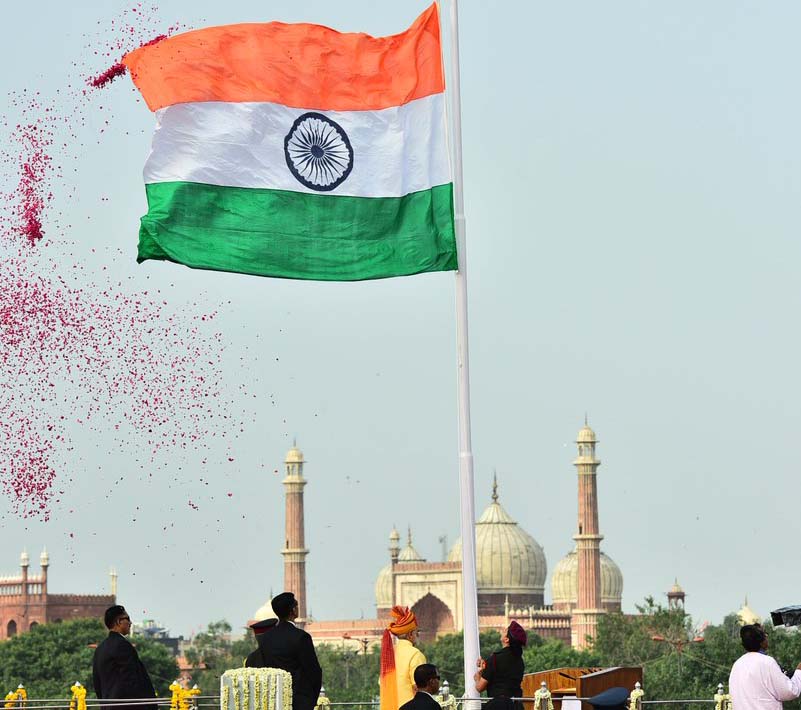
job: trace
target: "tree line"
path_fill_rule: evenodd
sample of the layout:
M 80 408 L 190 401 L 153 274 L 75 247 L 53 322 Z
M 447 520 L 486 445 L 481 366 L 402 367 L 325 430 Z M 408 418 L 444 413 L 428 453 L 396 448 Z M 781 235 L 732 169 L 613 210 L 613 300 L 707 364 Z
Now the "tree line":
M 562 667 L 643 666 L 644 686 L 648 699 L 711 698 L 719 682 L 727 683 L 730 666 L 743 652 L 739 639 L 739 623 L 734 613 L 726 617 L 721 624 L 695 630 L 690 616 L 681 609 L 668 609 L 649 598 L 637 607 L 637 614 L 610 613 L 599 619 L 598 634 L 590 650 L 579 651 L 555 639 L 545 639 L 531 633 L 523 655 L 527 673 Z M 0 689 L 4 694 L 23 682 L 31 697 L 69 697 L 69 686 L 77 679 L 91 690 L 92 645 L 100 641 L 107 633 L 99 621 L 85 619 L 39 626 L 0 645 Z M 370 701 L 378 696 L 379 647 L 359 648 L 343 643 L 317 646 L 327 697 L 340 702 Z M 185 656 L 194 667 L 193 680 L 206 694 L 218 693 L 220 675 L 227 669 L 242 666 L 244 659 L 257 645 L 251 633 L 239 640 L 231 640 L 231 626 L 225 621 L 215 621 L 195 637 Z M 437 665 L 443 678 L 458 697 L 464 690 L 462 633 L 445 635 L 420 647 L 429 661 Z M 178 675 L 177 663 L 167 648 L 155 640 L 137 637 L 133 638 L 160 696 L 168 695 L 167 687 Z M 801 659 L 801 634 L 766 624 L 772 654 L 783 668 L 794 668 Z M 482 657 L 501 647 L 499 631 L 482 632 L 480 642 Z M 786 710 L 801 710 L 800 701 L 785 704 Z

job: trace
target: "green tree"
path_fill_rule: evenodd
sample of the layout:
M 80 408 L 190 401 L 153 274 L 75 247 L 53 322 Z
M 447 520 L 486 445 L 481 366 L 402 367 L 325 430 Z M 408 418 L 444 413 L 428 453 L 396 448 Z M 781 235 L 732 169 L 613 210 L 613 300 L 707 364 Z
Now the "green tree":
M 563 667 L 591 667 L 599 665 L 599 657 L 596 651 L 575 649 L 558 639 L 544 639 L 536 634 L 529 633 L 527 646 L 523 650 L 525 673 L 531 673 Z
M 192 674 L 192 680 L 205 694 L 213 694 L 219 691 L 220 677 L 226 670 L 243 666 L 246 656 L 257 647 L 254 634 L 250 630 L 243 639 L 231 640 L 232 627 L 225 619 L 209 623 L 206 630 L 196 635 L 185 654 L 187 661 L 197 669 Z
M 602 666 L 641 666 L 643 670 L 643 685 L 650 699 L 710 698 L 715 691 L 706 687 L 709 668 L 703 661 L 704 651 L 696 647 L 703 644 L 694 641 L 691 618 L 681 609 L 667 609 L 649 596 L 642 605 L 637 606 L 638 614 L 630 615 L 615 613 L 605 615 L 599 618 L 597 637 L 592 648 L 598 655 Z M 698 675 L 702 666 L 705 672 L 703 678 Z
M 92 662 L 94 651 L 93 645 L 103 640 L 108 633 L 100 621 L 95 619 L 77 619 L 60 623 L 43 624 L 0 644 L 0 680 L 3 693 L 13 690 L 21 683 L 25 686 L 30 698 L 69 698 L 71 685 L 77 680 L 92 692 Z M 168 649 L 160 643 L 136 636 L 133 640 L 160 696 L 168 693 L 167 686 L 178 676 L 177 664 Z
M 323 685 L 329 698 L 335 702 L 369 701 L 379 695 L 380 646 L 376 645 L 366 650 L 332 644 L 324 644 L 317 647 L 316 652 L 323 671 Z
M 599 619 L 598 632 L 593 649 L 598 654 L 601 665 L 643 666 L 643 685 L 649 699 L 711 699 L 719 683 L 727 684 L 729 672 L 733 663 L 743 652 L 739 636 L 740 624 L 735 614 L 727 615 L 721 624 L 708 626 L 701 636 L 694 631 L 691 617 L 682 609 L 667 609 L 650 598 L 646 598 L 645 603 L 637 607 L 638 615 L 608 614 Z M 768 625 L 766 629 L 771 643 L 770 651 L 783 667 L 794 667 L 801 655 L 801 636 Z M 787 710 L 801 708 L 800 703 L 786 704 Z
M 442 635 L 431 643 L 421 645 L 421 649 L 426 657 L 427 661 L 436 665 L 443 680 L 447 680 L 453 693 L 460 697 L 464 692 L 464 661 L 463 634 L 459 633 Z M 501 647 L 499 631 L 490 630 L 481 633 L 479 640 L 481 657 L 485 658 L 491 653 Z M 472 674 L 469 681 L 472 682 Z

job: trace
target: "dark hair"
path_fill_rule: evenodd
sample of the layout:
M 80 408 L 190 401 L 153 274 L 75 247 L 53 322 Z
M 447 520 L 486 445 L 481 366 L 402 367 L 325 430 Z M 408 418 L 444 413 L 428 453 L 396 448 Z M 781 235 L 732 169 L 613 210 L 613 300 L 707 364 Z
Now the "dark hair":
M 438 671 L 435 665 L 428 663 L 423 663 L 415 668 L 414 675 L 414 682 L 418 689 L 422 689 L 428 686 L 429 682 L 433 679 L 438 677 Z
M 107 609 L 104 614 L 104 622 L 106 627 L 110 629 L 114 626 L 119 618 L 127 613 L 124 607 L 120 605 L 114 605 Z
M 760 650 L 762 643 L 766 639 L 766 634 L 760 624 L 750 624 L 743 626 L 740 630 L 740 635 L 743 647 L 750 652 L 755 652 Z
M 275 597 L 271 602 L 271 607 L 278 618 L 285 621 L 290 615 L 294 608 L 297 604 L 297 600 L 292 592 L 283 592 Z

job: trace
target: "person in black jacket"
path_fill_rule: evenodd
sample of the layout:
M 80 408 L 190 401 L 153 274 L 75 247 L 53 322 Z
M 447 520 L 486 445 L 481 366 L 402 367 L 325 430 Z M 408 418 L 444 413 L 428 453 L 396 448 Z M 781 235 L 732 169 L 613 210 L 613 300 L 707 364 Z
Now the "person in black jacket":
M 104 622 L 110 633 L 96 648 L 93 660 L 93 685 L 98 699 L 143 699 L 156 697 L 154 687 L 149 676 L 134 647 L 126 637 L 131 631 L 131 620 L 123 606 L 115 605 L 105 611 Z M 103 707 L 107 710 L 156 710 L 156 704 L 144 704 L 128 705 L 116 704 Z
M 480 658 L 477 660 L 478 672 L 474 675 L 475 687 L 478 692 L 486 690 L 488 695 L 492 700 L 484 706 L 484 710 L 522 710 L 521 701 L 511 701 L 513 697 L 522 697 L 521 685 L 524 672 L 524 663 L 522 657 L 522 648 L 526 645 L 527 639 L 525 630 L 516 621 L 512 621 L 501 638 L 503 648 L 499 651 L 492 653 L 486 661 Z
M 414 697 L 400 707 L 400 710 L 440 710 L 441 707 L 439 703 L 433 696 L 439 692 L 440 678 L 437 668 L 432 664 L 424 663 L 416 667 L 414 674 L 414 680 L 417 691 Z
M 322 685 L 322 671 L 317 658 L 311 636 L 293 623 L 298 615 L 298 603 L 292 592 L 285 592 L 272 599 L 271 605 L 278 618 L 277 622 L 271 625 L 266 625 L 263 631 L 257 636 L 258 648 L 248 655 L 245 665 L 249 667 L 264 667 L 279 668 L 287 671 L 292 675 L 293 710 L 312 710 L 316 705 Z

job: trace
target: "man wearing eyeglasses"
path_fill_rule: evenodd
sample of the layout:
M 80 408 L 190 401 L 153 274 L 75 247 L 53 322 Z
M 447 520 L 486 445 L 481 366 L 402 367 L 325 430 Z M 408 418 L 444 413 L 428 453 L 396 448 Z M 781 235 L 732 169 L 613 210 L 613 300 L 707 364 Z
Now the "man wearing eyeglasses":
M 423 663 L 416 668 L 414 672 L 414 680 L 417 691 L 413 698 L 404 704 L 400 706 L 400 710 L 441 710 L 440 705 L 434 696 L 439 692 L 440 682 L 440 677 L 437 669 L 435 665 L 427 663 Z
M 93 661 L 93 685 L 98 699 L 122 699 L 139 700 L 155 698 L 154 686 L 135 648 L 127 638 L 131 630 L 131 619 L 123 606 L 115 605 L 105 611 L 104 622 L 110 633 L 96 648 Z M 105 710 L 156 710 L 156 704 L 142 704 L 128 705 L 116 703 L 104 706 Z

